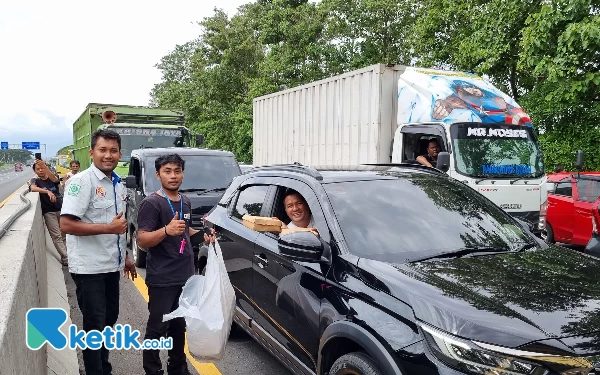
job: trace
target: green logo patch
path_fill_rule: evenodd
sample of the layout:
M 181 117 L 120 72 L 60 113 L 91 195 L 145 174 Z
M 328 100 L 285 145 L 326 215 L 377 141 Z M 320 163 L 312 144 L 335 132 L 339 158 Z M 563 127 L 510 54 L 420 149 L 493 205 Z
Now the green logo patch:
M 76 184 L 70 184 L 68 189 L 68 193 L 67 194 L 71 196 L 78 196 L 80 191 L 80 185 Z

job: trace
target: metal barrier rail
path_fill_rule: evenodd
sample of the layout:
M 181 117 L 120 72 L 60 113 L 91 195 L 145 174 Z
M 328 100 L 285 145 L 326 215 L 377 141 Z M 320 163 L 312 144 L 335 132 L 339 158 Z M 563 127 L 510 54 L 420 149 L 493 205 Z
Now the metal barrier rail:
M 26 196 L 29 192 L 29 188 L 25 188 L 21 194 L 20 193 L 20 198 L 24 204 L 19 207 L 0 227 L 0 239 L 6 234 L 13 223 L 23 214 L 31 207 L 31 202 Z

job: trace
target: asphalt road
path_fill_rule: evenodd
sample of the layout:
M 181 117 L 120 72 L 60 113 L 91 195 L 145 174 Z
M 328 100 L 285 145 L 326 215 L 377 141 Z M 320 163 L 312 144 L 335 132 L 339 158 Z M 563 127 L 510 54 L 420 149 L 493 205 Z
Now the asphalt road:
M 197 371 L 188 357 L 188 367 L 192 374 L 213 375 L 231 375 L 235 374 L 254 375 L 270 374 L 285 375 L 291 374 L 288 370 L 243 331 L 235 330 L 230 336 L 223 360 L 214 364 L 196 363 Z M 128 279 L 122 278 L 120 293 L 120 312 L 117 324 L 130 324 L 132 328 L 140 331 L 143 339 L 148 315 L 147 304 L 143 294 L 144 285 L 139 278 L 137 285 Z M 136 350 L 124 351 L 111 350 L 110 355 L 110 360 L 113 366 L 113 375 L 144 374 L 142 363 L 142 352 Z M 63 268 L 67 285 L 67 291 L 71 310 L 70 315 L 73 322 L 77 327 L 82 327 L 82 317 L 76 303 L 75 286 L 66 268 Z M 163 368 L 166 374 L 167 354 L 165 350 L 161 355 L 163 362 Z M 81 353 L 80 350 L 78 354 L 81 374 L 84 374 Z M 145 279 L 145 269 L 138 269 L 138 273 Z
M 0 202 L 2 202 L 10 196 L 14 192 L 35 175 L 31 167 L 23 167 L 23 172 L 15 172 L 13 166 L 8 167 L 0 167 Z

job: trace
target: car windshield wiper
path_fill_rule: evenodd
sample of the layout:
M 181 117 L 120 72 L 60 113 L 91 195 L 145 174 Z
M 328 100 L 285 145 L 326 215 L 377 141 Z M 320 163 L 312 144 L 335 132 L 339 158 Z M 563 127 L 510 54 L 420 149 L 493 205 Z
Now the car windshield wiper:
M 419 262 L 431 259 L 448 258 L 458 258 L 462 257 L 466 255 L 485 253 L 483 254 L 496 253 L 506 253 L 514 251 L 509 249 L 504 248 L 490 247 L 467 247 L 441 253 L 434 255 L 430 255 L 411 260 L 409 263 Z
M 220 187 L 222 188 L 206 189 L 200 189 L 201 191 L 196 194 L 198 195 L 202 195 L 211 192 L 225 191 L 228 188 L 224 187 Z

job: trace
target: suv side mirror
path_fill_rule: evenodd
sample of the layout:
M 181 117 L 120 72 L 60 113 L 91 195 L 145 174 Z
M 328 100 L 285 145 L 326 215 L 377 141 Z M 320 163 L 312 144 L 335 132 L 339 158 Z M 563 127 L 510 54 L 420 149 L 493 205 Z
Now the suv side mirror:
M 450 165 L 450 156 L 448 152 L 441 152 L 438 154 L 436 168 L 444 172 L 448 172 Z
M 299 231 L 280 236 L 278 243 L 278 249 L 282 255 L 289 259 L 301 262 L 308 262 L 315 263 L 320 261 L 324 251 L 324 245 L 320 239 L 314 233 L 307 231 Z
M 125 178 L 125 184 L 127 188 L 135 189 L 139 187 L 138 186 L 136 176 L 134 176 L 130 175 Z
M 584 165 L 584 152 L 581 150 L 580 149 L 577 153 L 577 159 L 576 164 L 575 166 L 578 171 L 580 171 L 583 169 Z
M 201 144 L 202 146 L 203 140 L 203 135 L 201 134 L 197 134 L 195 137 L 196 147 L 200 146 Z

